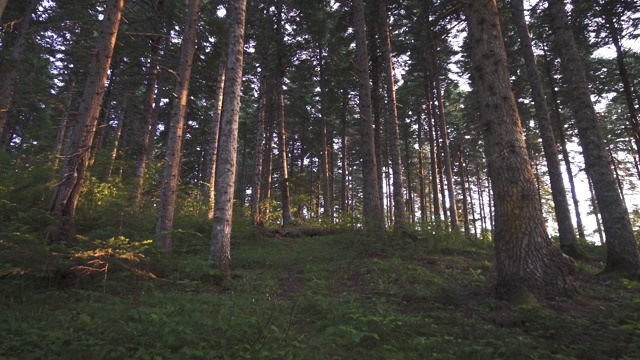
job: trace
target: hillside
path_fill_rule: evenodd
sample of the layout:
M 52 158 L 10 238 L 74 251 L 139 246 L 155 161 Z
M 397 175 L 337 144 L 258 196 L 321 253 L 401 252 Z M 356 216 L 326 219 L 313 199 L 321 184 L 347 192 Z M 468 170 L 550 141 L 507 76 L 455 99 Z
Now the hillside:
M 438 234 L 428 239 L 394 239 L 383 245 L 352 231 L 327 236 L 284 238 L 263 236 L 247 227 L 235 232 L 233 243 L 234 281 L 227 287 L 220 286 L 218 272 L 206 260 L 209 238 L 196 232 L 177 234 L 172 258 L 155 251 L 149 243 L 130 242 L 123 238 L 82 243 L 76 249 L 19 246 L 20 240 L 6 238 L 0 243 L 3 265 L 0 283 L 0 357 L 10 359 L 76 358 L 81 359 L 257 359 L 573 359 L 639 358 L 640 287 L 635 283 L 593 275 L 600 263 L 580 263 L 579 294 L 573 299 L 555 299 L 543 304 L 512 305 L 495 299 L 492 288 L 494 278 L 492 245 Z

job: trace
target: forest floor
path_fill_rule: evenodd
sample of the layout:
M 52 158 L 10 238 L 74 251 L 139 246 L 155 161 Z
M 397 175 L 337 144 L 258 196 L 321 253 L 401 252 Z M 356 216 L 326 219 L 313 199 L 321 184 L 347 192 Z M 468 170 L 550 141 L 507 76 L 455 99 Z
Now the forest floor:
M 133 242 L 121 237 L 103 241 L 92 240 L 71 251 L 58 247 L 28 245 L 30 240 L 4 234 L 0 242 L 0 359 L 431 359 L 640 359 L 640 285 L 630 281 L 594 275 L 602 265 L 597 261 L 579 264 L 578 295 L 537 304 L 514 306 L 495 298 L 492 286 L 494 282 L 493 249 L 489 243 L 447 236 L 420 239 L 392 239 L 383 245 L 352 231 L 316 237 L 269 237 L 247 228 L 234 233 L 232 246 L 233 282 L 225 288 L 219 284 L 219 272 L 207 262 L 209 234 L 175 233 L 173 255 L 162 255 L 148 242 Z

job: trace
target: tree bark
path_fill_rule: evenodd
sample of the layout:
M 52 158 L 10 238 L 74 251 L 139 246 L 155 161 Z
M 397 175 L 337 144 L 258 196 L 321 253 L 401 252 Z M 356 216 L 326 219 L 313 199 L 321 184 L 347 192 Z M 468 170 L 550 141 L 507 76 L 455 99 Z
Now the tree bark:
M 61 222 L 51 234 L 51 241 L 74 241 L 76 233 L 74 219 L 82 185 L 87 169 L 101 103 L 103 98 L 104 89 L 122 14 L 124 0 L 112 0 L 107 3 L 104 17 L 101 26 L 94 57 L 89 69 L 78 114 L 77 122 L 70 136 L 68 146 L 64 154 L 61 179 L 55 188 L 50 209 L 52 213 L 61 217 Z
M 223 274 L 223 281 L 228 284 L 231 280 L 231 265 L 230 242 L 232 225 L 233 203 L 236 169 L 236 161 L 238 138 L 238 128 L 240 108 L 240 98 L 242 81 L 244 41 L 246 6 L 246 0 L 233 0 L 229 2 L 231 20 L 227 68 L 226 72 L 228 77 L 224 89 L 225 106 L 222 113 L 220 127 L 220 143 L 218 151 L 218 168 L 215 185 L 216 196 L 215 201 L 215 213 L 213 221 L 212 237 L 209 260 L 219 265 Z
M 458 144 L 458 149 L 460 173 L 461 193 L 462 191 L 463 201 L 462 203 L 463 207 L 462 211 L 463 213 L 463 224 L 465 236 L 470 237 L 470 227 L 469 218 L 468 203 L 466 183 L 466 179 L 465 164 L 464 157 L 461 144 Z
M 401 231 L 405 229 L 407 220 L 406 209 L 406 204 L 404 196 L 403 166 L 401 162 L 398 117 L 393 63 L 390 33 L 388 22 L 386 0 L 378 0 L 378 12 L 379 20 L 378 33 L 384 64 L 387 102 L 387 112 L 386 127 L 389 138 L 389 142 L 388 146 L 392 169 L 393 189 L 393 204 L 394 214 L 393 223 L 395 232 Z
M 534 176 L 527 153 L 514 97 L 511 88 L 510 75 L 495 0 L 476 0 L 465 5 L 469 31 L 468 37 L 472 66 L 472 81 L 477 95 L 488 160 L 489 172 L 494 193 L 495 217 L 494 239 L 496 255 L 497 279 L 497 296 L 517 301 L 531 295 L 538 299 L 572 295 L 575 290 L 573 275 L 576 271 L 572 262 L 553 245 L 546 231 L 545 220 L 537 196 Z
M 193 60 L 195 54 L 197 25 L 199 14 L 200 0 L 190 0 L 188 10 L 186 26 L 181 49 L 180 64 L 176 86 L 174 93 L 175 95 L 170 121 L 166 155 L 163 168 L 163 173 L 156 226 L 157 245 L 171 252 L 172 244 L 171 233 L 173 226 L 176 199 L 179 180 L 184 126 L 187 109 L 187 105 L 189 94 L 189 89 Z
M 636 275 L 640 272 L 640 259 L 636 242 L 628 215 L 616 186 L 615 179 L 609 162 L 603 137 L 598 122 L 596 113 L 591 99 L 583 65 L 569 25 L 564 0 L 547 0 L 548 6 L 548 13 L 554 35 L 555 46 L 560 55 L 563 76 L 572 96 L 571 104 L 585 161 L 586 171 L 593 183 L 596 197 L 602 217 L 603 226 L 607 243 L 607 262 L 604 271 L 608 272 L 613 271 Z
M 343 214 L 349 214 L 349 185 L 348 181 L 349 163 L 348 152 L 349 138 L 347 118 L 348 104 L 349 99 L 348 96 L 348 90 L 343 90 L 342 101 L 341 124 L 342 128 L 341 147 L 341 189 L 342 187 L 341 196 L 341 210 Z
M 421 221 L 426 222 L 428 218 L 427 215 L 427 206 L 425 175 L 424 157 L 423 152 L 424 148 L 423 137 L 423 128 L 422 113 L 420 112 L 416 115 L 417 129 L 418 153 L 419 175 L 419 183 L 420 207 Z
M 543 89 L 541 77 L 538 69 L 525 17 L 523 0 L 511 0 L 512 15 L 519 36 L 521 52 L 525 62 L 527 74 L 532 93 L 538 127 L 542 143 L 544 155 L 546 160 L 559 235 L 561 249 L 567 254 L 574 257 L 582 257 L 579 251 L 568 202 L 555 140 Z
M 371 99 L 371 91 L 369 71 L 369 57 L 367 53 L 367 40 L 363 0 L 354 0 L 354 26 L 356 41 L 356 62 L 359 85 L 359 104 L 361 128 L 361 143 L 363 180 L 364 216 L 365 227 L 370 228 L 376 235 L 381 235 L 384 227 L 384 216 L 380 204 L 379 184 L 377 164 L 373 131 L 373 115 Z
M 329 144 L 333 145 L 333 141 L 330 141 L 328 133 L 326 96 L 327 97 L 326 91 L 324 55 L 325 48 L 321 47 L 318 50 L 319 82 L 320 92 L 320 107 L 321 129 L 321 170 L 323 189 L 323 207 L 325 218 L 332 224 L 334 216 L 333 211 L 333 205 L 332 190 L 330 176 L 330 166 L 329 155 L 330 151 Z
M 108 182 L 111 177 L 119 149 L 119 146 L 121 138 L 126 112 L 127 99 L 126 95 L 121 102 L 121 107 L 120 112 L 118 116 L 118 122 L 116 128 L 111 154 L 110 155 L 109 164 L 107 169 L 105 178 Z
M 24 54 L 28 33 L 31 25 L 32 17 L 36 10 L 40 0 L 31 0 L 26 11 L 18 24 L 16 34 L 17 38 L 12 50 L 10 58 L 2 69 L 2 80 L 0 83 L 0 137 L 2 136 L 4 127 L 8 118 L 11 103 L 13 96 L 18 74 Z M 0 18 L 6 4 L 6 0 L 2 5 L 0 2 Z
M 220 59 L 218 76 L 214 98 L 214 106 L 212 114 L 212 120 L 210 126 L 210 131 L 209 144 L 206 151 L 205 160 L 206 161 L 204 178 L 205 188 L 205 203 L 208 207 L 207 212 L 207 219 L 212 221 L 214 214 L 214 208 L 215 194 L 214 187 L 216 170 L 218 141 L 219 135 L 220 115 L 222 110 L 223 100 L 223 89 L 225 81 L 226 69 L 226 65 L 224 57 Z

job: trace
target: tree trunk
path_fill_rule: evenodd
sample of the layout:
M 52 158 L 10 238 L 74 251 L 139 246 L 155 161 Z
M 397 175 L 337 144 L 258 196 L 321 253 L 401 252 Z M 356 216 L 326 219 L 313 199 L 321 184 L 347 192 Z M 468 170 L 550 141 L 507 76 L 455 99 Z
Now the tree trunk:
M 50 209 L 51 212 L 61 217 L 61 222 L 50 236 L 52 241 L 73 241 L 75 237 L 75 226 L 74 221 L 77 204 L 85 175 L 88 165 L 90 153 L 104 91 L 104 86 L 106 81 L 121 18 L 124 0 L 112 0 L 107 3 L 104 18 L 102 22 L 95 52 L 88 74 L 78 114 L 77 122 L 70 136 L 62 167 L 62 176 L 55 189 Z
M 257 227 L 262 227 L 264 224 L 261 218 L 260 209 L 261 183 L 265 142 L 265 126 L 266 96 L 267 93 L 266 88 L 266 73 L 263 71 L 260 76 L 259 92 L 258 99 L 258 108 L 257 110 L 258 116 L 256 124 L 256 139 L 254 157 L 254 167 L 252 189 L 250 203 L 251 213 L 253 225 Z
M 564 0 L 547 0 L 548 6 L 548 13 L 555 38 L 555 46 L 560 55 L 563 76 L 572 96 L 571 104 L 585 161 L 586 171 L 593 183 L 607 241 L 607 262 L 604 272 L 617 271 L 634 275 L 640 273 L 640 259 L 636 242 L 628 215 L 616 186 L 615 179 L 608 158 L 604 141 L 599 126 L 596 113 L 590 95 L 583 66 L 569 25 Z
M 121 107 L 120 112 L 118 117 L 118 121 L 116 129 L 114 136 L 114 140 L 110 156 L 109 163 L 107 169 L 105 178 L 108 182 L 111 177 L 119 149 L 119 144 L 121 139 L 122 131 L 124 123 L 126 111 L 127 97 L 126 99 L 126 95 L 121 102 Z
M 212 120 L 210 126 L 210 131 L 209 144 L 206 150 L 205 161 L 206 161 L 204 178 L 205 188 L 205 195 L 204 200 L 208 207 L 207 212 L 207 219 L 212 221 L 214 214 L 214 194 L 215 196 L 214 186 L 216 173 L 217 153 L 219 133 L 220 115 L 222 110 L 223 100 L 223 89 L 225 81 L 226 69 L 226 60 L 222 57 L 219 65 L 218 76 L 214 98 L 215 103 L 212 114 Z
M 69 124 L 69 115 L 71 111 L 71 106 L 74 95 L 76 88 L 76 84 L 75 79 L 71 79 L 66 93 L 64 107 L 63 112 L 58 129 L 55 146 L 53 153 L 54 157 L 53 159 L 52 166 L 55 169 L 57 169 L 60 158 L 65 141 L 65 135 L 67 131 Z
M 184 126 L 187 108 L 190 80 L 194 55 L 195 53 L 197 25 L 199 14 L 200 0 L 190 0 L 188 10 L 186 27 L 181 49 L 180 64 L 176 86 L 174 93 L 175 95 L 170 121 L 166 155 L 164 164 L 156 227 L 157 245 L 171 252 L 172 244 L 171 233 L 173 226 L 176 199 L 179 180 Z
M 423 138 L 423 128 L 422 113 L 419 111 L 416 117 L 417 127 L 418 155 L 419 173 L 419 185 L 420 205 L 421 221 L 426 223 L 427 219 L 427 206 L 426 204 L 427 200 L 426 196 L 425 171 L 423 149 L 424 149 Z
M 522 55 L 524 59 L 535 108 L 536 117 L 548 170 L 552 196 L 553 199 L 561 249 L 570 256 L 581 257 L 578 247 L 577 239 L 574 230 L 559 159 L 548 109 L 546 104 L 542 82 L 533 50 L 528 28 L 525 17 L 523 0 L 512 0 L 512 16 L 517 28 Z
M 604 245 L 605 241 L 603 235 L 602 227 L 600 218 L 600 214 L 597 203 L 595 194 L 594 193 L 592 181 L 588 178 L 588 184 L 590 192 L 590 196 L 593 213 L 596 223 L 596 231 L 599 237 L 600 245 Z
M 393 181 L 393 202 L 394 216 L 393 221 L 395 232 L 405 230 L 407 219 L 406 210 L 406 204 L 404 196 L 403 169 L 400 152 L 400 142 L 397 106 L 394 73 L 394 67 L 392 55 L 391 41 L 387 15 L 387 8 L 385 0 L 378 0 L 378 13 L 379 19 L 378 34 L 383 57 L 387 100 L 387 112 L 386 127 L 389 138 L 389 156 L 391 161 Z
M 427 128 L 429 141 L 430 163 L 431 180 L 433 211 L 434 220 L 437 222 L 441 220 L 441 209 L 439 196 L 438 173 L 438 158 L 436 150 L 436 140 L 434 132 L 434 119 L 431 98 L 431 86 L 427 85 L 427 99 L 426 103 L 427 109 Z M 430 82 L 427 78 L 426 83 Z
M 0 83 L 0 137 L 2 135 L 5 124 L 8 118 L 10 106 L 13 96 L 18 74 L 24 54 L 27 38 L 31 23 L 32 17 L 36 10 L 40 0 L 31 0 L 27 9 L 20 21 L 18 25 L 16 34 L 17 38 L 12 50 L 11 55 L 2 68 L 2 80 Z M 0 18 L 6 4 L 6 0 L 4 0 L 4 3 L 0 3 Z M 3 40 L 3 45 L 6 46 Z
M 469 218 L 468 203 L 466 183 L 466 179 L 465 164 L 464 157 L 461 144 L 458 144 L 459 165 L 460 169 L 460 176 L 461 190 L 463 197 L 463 203 L 462 201 L 463 209 L 463 223 L 465 236 L 470 237 L 470 227 Z
M 494 239 L 496 255 L 497 278 L 497 294 L 501 297 L 517 301 L 530 295 L 540 299 L 572 295 L 575 290 L 573 279 L 576 267 L 552 243 L 547 233 L 542 209 L 537 199 L 534 175 L 528 157 L 514 97 L 511 88 L 510 75 L 495 0 L 476 0 L 465 5 L 469 32 L 470 55 L 472 63 L 472 81 L 479 99 L 478 104 L 481 116 L 490 176 L 494 192 L 495 218 Z
M 373 131 L 373 117 L 369 71 L 369 57 L 367 53 L 366 29 L 363 0 L 354 0 L 354 25 L 356 41 L 356 62 L 359 85 L 359 105 L 361 125 L 361 143 L 363 180 L 364 216 L 365 226 L 369 228 L 377 235 L 383 236 L 384 216 L 380 204 L 379 183 L 378 172 Z
M 319 80 L 320 94 L 320 107 L 321 129 L 321 175 L 323 186 L 323 201 L 325 218 L 332 224 L 334 216 L 333 211 L 333 207 L 332 190 L 330 178 L 330 169 L 329 152 L 330 152 L 327 120 L 326 91 L 324 55 L 325 48 L 319 47 L 318 52 Z
M 152 155 L 151 140 L 155 135 L 154 114 L 159 112 L 160 100 L 160 96 L 156 96 L 158 85 L 159 69 L 158 71 L 160 49 L 161 45 L 165 42 L 157 38 L 151 40 L 151 50 L 146 91 L 147 95 L 144 107 L 143 138 L 140 153 L 137 162 L 135 174 L 136 178 L 136 188 L 133 196 L 136 211 L 140 210 L 142 203 L 142 197 L 144 189 L 144 180 L 146 169 Z
M 450 154 L 448 134 L 446 123 L 445 112 L 440 81 L 437 73 L 434 75 L 435 81 L 436 96 L 438 108 L 440 133 L 442 142 L 443 165 L 443 175 L 446 179 L 449 202 L 449 206 L 448 206 L 451 228 L 452 231 L 456 231 L 459 229 L 454 187 L 452 170 L 451 169 L 452 164 Z M 437 60 L 435 58 L 433 62 L 437 64 Z M 444 201 L 444 191 L 443 193 L 443 203 Z
M 341 120 L 342 131 L 341 158 L 341 189 L 342 187 L 341 196 L 341 210 L 343 214 L 349 214 L 349 191 L 348 176 L 349 166 L 348 151 L 349 139 L 347 118 L 348 104 L 349 99 L 348 96 L 348 90 L 343 90 Z
M 215 185 L 215 207 L 209 260 L 218 264 L 223 274 L 223 281 L 228 284 L 231 280 L 231 266 L 230 243 L 232 224 L 234 188 L 235 182 L 237 146 L 238 142 L 238 128 L 240 108 L 240 98 L 242 81 L 244 41 L 246 6 L 246 0 L 231 0 L 229 4 L 231 17 L 227 68 L 226 72 L 228 77 L 224 87 L 225 106 L 222 113 L 220 124 L 220 139 L 218 153 L 218 168 Z
M 9 0 L 0 0 L 0 21 L 1 23 L 3 13 L 8 1 Z
M 545 66 L 548 77 L 549 86 L 553 104 L 554 121 L 552 122 L 561 150 L 569 183 L 575 215 L 576 215 L 576 225 L 579 239 L 585 239 L 584 226 L 579 206 L 579 202 L 577 195 L 571 163 L 564 133 L 564 129 L 561 112 L 560 112 L 558 92 L 555 87 L 553 75 L 547 54 L 545 49 L 543 49 L 545 58 Z

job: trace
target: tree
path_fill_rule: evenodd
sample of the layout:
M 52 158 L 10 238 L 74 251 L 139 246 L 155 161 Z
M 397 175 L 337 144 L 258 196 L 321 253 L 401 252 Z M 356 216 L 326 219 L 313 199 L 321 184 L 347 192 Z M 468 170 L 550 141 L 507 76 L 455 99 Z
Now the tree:
M 170 232 L 173 228 L 173 223 L 180 170 L 182 142 L 187 106 L 191 73 L 196 44 L 196 33 L 199 14 L 200 0 L 190 0 L 188 9 L 187 22 L 182 42 L 180 62 L 175 90 L 175 95 L 169 128 L 169 137 L 167 141 L 167 150 L 163 170 L 162 184 L 156 226 L 156 234 L 159 246 L 170 251 L 172 246 L 171 236 Z
M 224 281 L 231 282 L 231 266 L 230 243 L 233 209 L 233 200 L 235 181 L 239 115 L 243 65 L 245 20 L 246 12 L 246 0 L 234 0 L 229 2 L 231 21 L 226 73 L 227 77 L 224 88 L 225 105 L 222 112 L 220 127 L 220 139 L 218 151 L 218 167 L 215 185 L 215 207 L 209 260 L 218 264 L 223 273 Z
M 89 163 L 89 159 L 99 113 L 104 92 L 104 88 L 122 15 L 124 0 L 110 0 L 106 5 L 104 18 L 102 22 L 95 52 L 85 85 L 76 123 L 70 136 L 68 145 L 64 154 L 61 179 L 55 188 L 50 209 L 52 213 L 61 217 L 61 221 L 51 234 L 51 240 L 58 241 L 73 240 L 76 233 L 74 219 L 82 185 Z
M 555 49 L 560 55 L 563 78 L 572 95 L 571 105 L 585 161 L 586 171 L 592 182 L 601 216 L 607 244 L 607 261 L 604 272 L 621 272 L 634 275 L 640 273 L 640 259 L 636 242 L 628 215 L 620 194 L 618 190 L 607 152 L 606 146 L 599 126 L 596 112 L 591 100 L 589 86 L 586 79 L 583 65 L 569 25 L 564 0 L 547 0 L 548 7 L 547 11 L 554 36 Z
M 11 52 L 10 62 L 4 65 L 2 69 L 2 80 L 0 84 L 0 136 L 2 135 L 5 124 L 9 114 L 9 109 L 13 95 L 15 86 L 18 76 L 18 71 L 20 67 L 20 63 L 24 56 L 24 52 L 32 19 L 40 0 L 31 0 L 23 16 L 18 25 L 16 34 L 17 38 Z M 0 17 L 6 3 L 4 0 L 4 4 L 0 2 Z
M 391 159 L 393 176 L 394 231 L 405 229 L 407 220 L 404 195 L 403 170 L 399 146 L 398 112 L 397 108 L 393 61 L 392 56 L 391 40 L 387 15 L 387 8 L 385 0 L 378 0 L 379 6 L 378 10 L 379 18 L 379 24 L 378 29 L 384 64 L 385 80 L 387 99 L 387 118 L 386 122 L 389 135 L 389 155 Z
M 499 297 L 514 299 L 530 294 L 539 299 L 571 295 L 575 290 L 573 279 L 575 267 L 552 243 L 546 231 L 545 222 L 538 198 L 534 176 L 527 154 L 515 100 L 512 92 L 506 54 L 495 0 L 478 0 L 467 2 L 465 7 L 467 19 L 469 52 L 472 64 L 472 79 L 482 121 L 481 125 L 484 135 L 490 177 L 494 194 L 495 218 L 494 237 L 498 277 L 497 290 Z
M 0 21 L 2 20 L 2 16 L 5 8 L 7 4 L 8 0 L 0 0 Z
M 545 100 L 541 77 L 538 69 L 525 17 L 523 0 L 511 0 L 512 14 L 520 42 L 521 54 L 524 59 L 528 78 L 531 88 L 537 122 L 547 165 L 559 234 L 560 246 L 568 255 L 577 257 L 581 256 L 577 248 L 578 245 L 574 230 L 570 212 L 555 140 L 547 106 Z
M 378 190 L 378 177 L 373 130 L 373 113 L 371 99 L 371 89 L 369 71 L 369 57 L 367 51 L 367 40 L 365 20 L 364 5 L 362 0 L 353 0 L 355 39 L 356 37 L 356 68 L 359 84 L 359 104 L 361 131 L 361 145 L 363 179 L 364 219 L 365 225 L 380 234 L 379 230 L 384 226 L 384 216 L 380 204 Z

